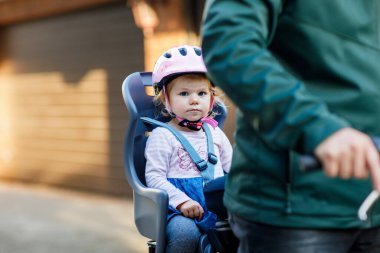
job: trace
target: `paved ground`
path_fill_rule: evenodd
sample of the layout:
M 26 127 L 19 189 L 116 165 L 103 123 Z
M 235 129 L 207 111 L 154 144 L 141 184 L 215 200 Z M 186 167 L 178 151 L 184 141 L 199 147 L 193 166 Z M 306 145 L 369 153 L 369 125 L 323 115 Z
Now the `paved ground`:
M 146 245 L 147 239 L 139 235 L 134 225 L 132 202 L 126 199 L 109 197 L 31 185 L 8 183 L 0 182 L 0 253 L 139 253 L 148 252 Z

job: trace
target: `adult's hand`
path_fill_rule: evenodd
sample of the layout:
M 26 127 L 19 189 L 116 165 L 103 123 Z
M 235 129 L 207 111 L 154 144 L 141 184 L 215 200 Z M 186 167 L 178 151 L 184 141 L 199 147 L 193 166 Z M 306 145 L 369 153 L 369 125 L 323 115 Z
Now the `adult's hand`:
M 367 178 L 369 174 L 371 174 L 373 187 L 376 190 L 380 191 L 380 161 L 379 154 L 369 136 L 359 131 L 352 128 L 345 128 L 338 131 L 329 137 L 317 146 L 315 153 L 316 157 L 320 160 L 326 174 L 331 177 L 339 176 L 343 179 L 355 178 L 362 179 Z

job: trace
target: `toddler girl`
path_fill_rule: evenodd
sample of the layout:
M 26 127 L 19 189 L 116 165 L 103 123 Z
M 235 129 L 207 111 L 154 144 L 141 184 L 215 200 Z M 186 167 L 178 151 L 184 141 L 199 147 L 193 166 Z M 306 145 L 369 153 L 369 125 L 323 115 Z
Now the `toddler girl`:
M 215 100 L 215 88 L 206 77 L 206 68 L 203 62 L 201 49 L 193 46 L 183 46 L 170 49 L 159 58 L 154 68 L 153 75 L 153 81 L 156 93 L 155 101 L 163 105 L 163 113 L 172 119 L 167 123 L 183 135 L 202 159 L 215 164 L 206 168 L 213 178 L 221 177 L 229 171 L 232 157 L 232 148 L 228 139 L 212 118 L 213 114 L 212 110 Z M 203 188 L 206 181 L 201 171 L 192 160 L 185 148 L 169 130 L 163 127 L 157 127 L 152 132 L 147 142 L 145 153 L 146 161 L 146 182 L 148 187 L 163 189 L 169 194 L 169 207 L 167 231 L 167 252 L 183 253 L 196 251 L 200 235 L 215 225 L 216 215 L 206 210 Z M 210 130 L 213 142 L 213 149 L 216 159 L 212 161 L 207 143 L 208 138 L 204 130 L 205 126 Z

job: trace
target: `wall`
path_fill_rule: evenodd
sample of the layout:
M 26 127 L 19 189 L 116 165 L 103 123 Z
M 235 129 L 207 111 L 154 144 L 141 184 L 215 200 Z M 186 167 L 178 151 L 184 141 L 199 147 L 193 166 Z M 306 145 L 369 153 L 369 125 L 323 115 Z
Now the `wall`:
M 143 70 L 144 65 L 143 33 L 135 26 L 130 9 L 124 3 L 103 6 L 5 26 L 0 31 L 0 148 L 0 177 L 6 179 L 15 179 L 63 186 L 73 188 L 117 194 L 131 194 L 124 176 L 122 154 L 124 133 L 128 122 L 128 117 L 121 93 L 121 84 L 126 75 L 132 72 Z

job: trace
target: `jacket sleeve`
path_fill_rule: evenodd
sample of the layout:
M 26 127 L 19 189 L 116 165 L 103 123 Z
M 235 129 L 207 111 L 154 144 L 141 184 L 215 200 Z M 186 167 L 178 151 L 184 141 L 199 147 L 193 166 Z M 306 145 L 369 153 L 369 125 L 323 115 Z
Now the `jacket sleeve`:
M 336 131 L 349 125 L 346 121 L 331 113 L 324 102 L 319 98 L 308 92 L 303 83 L 285 69 L 283 65 L 270 53 L 268 47 L 275 33 L 278 16 L 281 14 L 283 4 L 281 0 L 216 0 L 207 2 L 204 17 L 202 31 L 202 45 L 205 63 L 207 67 L 209 78 L 226 93 L 242 113 L 245 121 L 260 134 L 264 141 L 275 148 L 294 149 L 299 152 L 312 153 L 317 145 L 324 139 Z

